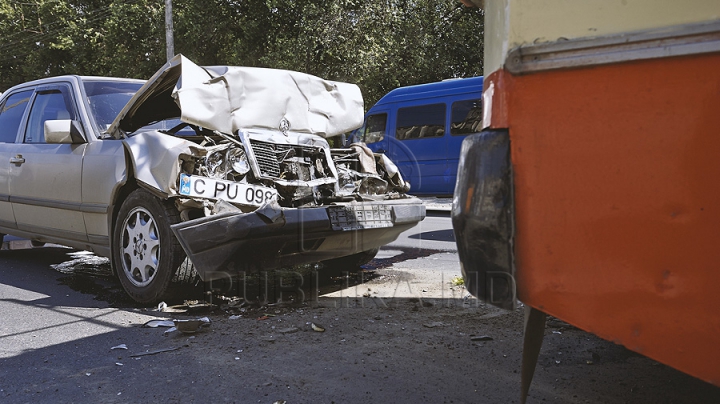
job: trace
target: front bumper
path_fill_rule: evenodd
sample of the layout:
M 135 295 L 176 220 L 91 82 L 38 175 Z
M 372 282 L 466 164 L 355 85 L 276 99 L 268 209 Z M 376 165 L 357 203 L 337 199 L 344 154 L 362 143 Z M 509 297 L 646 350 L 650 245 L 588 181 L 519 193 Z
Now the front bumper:
M 512 170 L 510 158 L 510 144 L 508 132 L 504 130 L 487 130 L 478 134 L 469 136 L 463 141 L 452 209 L 452 219 L 462 271 L 468 291 L 483 301 L 505 309 L 514 309 L 517 305 L 513 246 L 514 216 Z
M 276 268 L 337 258 L 380 247 L 394 241 L 400 233 L 414 226 L 425 217 L 425 207 L 417 197 L 405 199 L 376 202 L 348 203 L 312 208 L 259 209 L 253 213 L 228 212 L 184 222 L 172 226 L 173 231 L 203 281 L 225 278 L 229 274 L 245 271 Z

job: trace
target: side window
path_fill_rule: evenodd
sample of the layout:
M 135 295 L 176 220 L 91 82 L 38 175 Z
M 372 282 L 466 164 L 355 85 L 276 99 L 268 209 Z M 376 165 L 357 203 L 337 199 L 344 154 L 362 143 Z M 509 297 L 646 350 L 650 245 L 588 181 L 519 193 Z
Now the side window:
M 14 143 L 20 126 L 25 109 L 32 94 L 32 91 L 23 91 L 10 96 L 0 108 L 0 142 L 5 143 Z
M 403 108 L 398 109 L 396 136 L 397 140 L 403 140 L 424 138 L 437 137 L 442 137 L 444 134 L 446 118 L 446 104 L 432 104 L 420 106 Z
M 58 90 L 52 90 L 36 94 L 29 117 L 24 140 L 25 143 L 45 143 L 44 130 L 44 123 L 48 120 L 61 120 L 74 119 L 72 113 L 73 109 L 69 107 L 63 94 Z
M 451 135 L 465 135 L 479 132 L 482 128 L 482 104 L 480 99 L 475 100 L 467 100 L 455 102 L 452 104 L 451 111 Z
M 378 142 L 384 139 L 386 131 L 387 114 L 385 113 L 368 116 L 365 125 L 363 129 L 362 137 L 364 142 L 368 144 Z

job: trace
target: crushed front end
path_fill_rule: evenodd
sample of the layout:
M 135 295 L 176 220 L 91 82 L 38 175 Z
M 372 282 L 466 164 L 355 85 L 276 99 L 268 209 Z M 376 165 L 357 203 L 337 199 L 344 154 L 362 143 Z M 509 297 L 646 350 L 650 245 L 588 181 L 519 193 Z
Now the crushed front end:
M 342 149 L 331 149 L 327 139 L 353 130 L 363 123 L 363 103 L 361 91 L 355 84 L 330 81 L 302 73 L 282 70 L 231 66 L 200 67 L 179 54 L 161 68 L 130 100 L 107 131 L 109 136 L 125 140 L 138 184 L 175 203 L 182 222 L 170 226 L 203 280 L 211 280 L 237 270 L 266 269 L 338 258 L 373 250 L 396 239 L 401 232 L 414 226 L 426 216 L 421 200 L 406 194 L 409 189 L 395 165 L 384 154 L 375 154 L 362 144 L 354 144 Z M 170 129 L 157 129 L 158 123 L 174 121 Z
M 207 155 L 184 160 L 177 203 L 184 221 L 171 227 L 202 279 L 209 280 L 225 277 L 227 273 L 257 269 L 269 269 L 342 257 L 378 248 L 395 240 L 400 233 L 414 226 L 425 217 L 425 209 L 420 200 L 404 193 L 408 188 L 396 168 L 384 155 L 374 154 L 363 145 L 357 144 L 345 149 L 331 149 L 326 140 L 318 136 L 255 130 L 239 132 L 237 137 L 223 136 L 217 144 L 207 147 Z

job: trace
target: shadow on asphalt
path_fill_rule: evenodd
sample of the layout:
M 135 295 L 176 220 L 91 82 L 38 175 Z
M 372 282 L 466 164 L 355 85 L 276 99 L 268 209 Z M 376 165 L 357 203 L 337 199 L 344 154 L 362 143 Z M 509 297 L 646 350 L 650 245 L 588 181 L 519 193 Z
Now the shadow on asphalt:
M 173 283 L 166 303 L 170 305 L 182 304 L 187 301 L 205 301 L 216 303 L 218 296 L 222 299 L 243 298 L 250 302 L 267 303 L 282 301 L 295 302 L 318 298 L 319 296 L 362 284 L 378 277 L 376 270 L 390 267 L 396 263 L 429 256 L 443 251 L 435 250 L 398 247 L 392 247 L 391 251 L 400 253 L 387 258 L 376 258 L 361 267 L 349 267 L 345 268 L 325 267 L 319 263 L 274 270 L 235 274 L 227 279 L 210 282 L 203 282 L 192 276 L 181 282 Z M 104 302 L 114 308 L 144 308 L 150 306 L 137 303 L 128 297 L 112 270 L 108 258 L 97 256 L 89 252 L 55 246 L 0 251 L 0 259 L 7 268 L 32 267 L 25 276 L 7 276 L 3 283 L 44 294 L 43 285 L 53 279 L 58 283 L 64 285 L 77 292 L 93 296 L 94 300 Z M 52 295 L 39 302 L 51 306 L 58 304 Z M 63 304 L 68 304 L 67 299 L 62 299 Z
M 441 241 L 452 242 L 456 242 L 454 232 L 452 229 L 443 230 L 431 231 L 415 234 L 408 236 L 409 238 L 423 240 Z

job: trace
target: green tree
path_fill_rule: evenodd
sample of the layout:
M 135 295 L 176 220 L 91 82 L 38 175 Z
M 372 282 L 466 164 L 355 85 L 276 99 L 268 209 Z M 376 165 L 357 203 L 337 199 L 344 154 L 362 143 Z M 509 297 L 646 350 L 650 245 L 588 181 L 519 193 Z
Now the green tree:
M 367 108 L 388 91 L 396 87 L 458 77 L 474 76 L 482 73 L 483 30 L 482 11 L 464 7 L 454 0 L 211 0 L 200 2 L 193 0 L 174 0 L 175 51 L 202 65 L 239 65 L 278 68 L 307 72 L 324 78 L 358 83 L 364 91 Z M 62 74 L 100 75 L 147 78 L 165 62 L 164 0 L 103 1 L 99 0 L 0 0 L 0 91 L 15 84 L 37 78 Z

